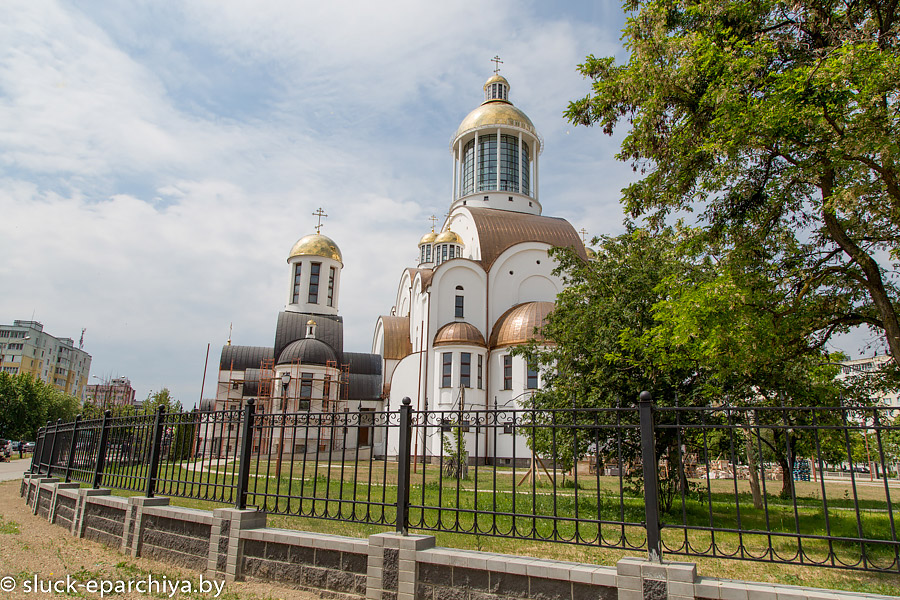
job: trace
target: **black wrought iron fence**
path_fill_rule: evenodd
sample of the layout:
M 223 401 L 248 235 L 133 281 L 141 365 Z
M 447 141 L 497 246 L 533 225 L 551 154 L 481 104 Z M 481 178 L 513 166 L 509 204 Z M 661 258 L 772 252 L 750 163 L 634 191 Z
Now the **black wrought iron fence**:
M 653 407 L 647 393 L 634 407 L 536 411 L 529 409 L 413 411 L 407 400 L 398 411 L 257 413 L 252 401 L 239 410 L 113 417 L 49 424 L 39 432 L 31 470 L 86 484 L 257 508 L 268 513 L 355 522 L 396 528 L 542 541 L 647 552 L 652 558 L 668 554 L 790 563 L 900 573 L 900 542 L 894 517 L 900 508 L 900 429 L 891 409 L 866 407 Z

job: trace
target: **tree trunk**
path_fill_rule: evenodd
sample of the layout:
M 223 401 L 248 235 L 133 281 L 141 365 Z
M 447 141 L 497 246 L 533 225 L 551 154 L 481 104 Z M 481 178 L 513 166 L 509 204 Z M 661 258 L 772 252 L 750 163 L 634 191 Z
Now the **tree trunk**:
M 745 447 L 748 459 L 749 473 L 749 480 L 754 508 L 759 509 L 763 509 L 763 500 L 761 492 L 759 473 L 759 463 L 757 460 L 757 451 L 753 444 L 753 436 L 751 428 L 746 429 Z
M 879 267 L 875 260 L 858 245 L 847 233 L 837 218 L 836 212 L 829 204 L 833 191 L 834 172 L 830 168 L 825 170 L 821 182 L 823 206 L 822 212 L 827 231 L 831 237 L 851 260 L 858 264 L 863 273 L 864 284 L 880 318 L 891 356 L 896 364 L 900 366 L 900 322 L 893 304 L 886 290 Z
M 780 495 L 781 499 L 789 499 L 793 498 L 793 479 L 792 466 L 784 456 L 779 456 L 777 460 L 782 469 L 782 474 L 783 486 Z

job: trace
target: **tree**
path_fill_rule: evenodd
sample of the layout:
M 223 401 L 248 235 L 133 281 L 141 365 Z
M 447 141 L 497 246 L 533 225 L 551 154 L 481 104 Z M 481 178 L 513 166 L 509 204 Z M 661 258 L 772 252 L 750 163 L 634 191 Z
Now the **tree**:
M 540 364 L 546 385 L 530 400 L 543 424 L 567 419 L 546 410 L 579 407 L 603 408 L 633 405 L 641 390 L 650 390 L 657 406 L 718 406 L 724 409 L 717 415 L 688 412 L 679 414 L 680 424 L 726 425 L 738 428 L 734 460 L 750 461 L 752 483 L 758 492 L 758 468 L 764 459 L 778 461 L 784 474 L 781 495 L 793 496 L 791 473 L 795 456 L 813 456 L 815 441 L 805 426 L 839 424 L 842 415 L 833 412 L 775 411 L 745 411 L 746 406 L 825 406 L 867 404 L 865 388 L 856 391 L 834 380 L 836 359 L 804 337 L 805 313 L 783 314 L 772 309 L 783 293 L 769 270 L 748 268 L 697 243 L 696 231 L 686 228 L 661 228 L 655 235 L 629 224 L 628 234 L 600 238 L 596 259 L 586 263 L 568 249 L 553 250 L 566 285 L 541 332 L 549 344 L 535 342 L 517 350 Z M 537 428 L 528 441 L 538 453 L 565 464 L 594 446 L 600 456 L 624 450 L 591 438 L 589 423 L 567 421 L 553 431 L 552 441 Z M 707 434 L 686 434 L 679 444 L 674 428 L 659 428 L 656 437 L 656 453 L 670 465 L 678 464 L 684 452 L 714 452 Z M 668 506 L 677 493 L 690 491 L 687 481 L 678 469 L 668 469 L 660 480 L 663 506 Z M 626 459 L 637 461 L 641 444 L 634 431 L 622 432 Z
M 150 393 L 143 404 L 143 409 L 148 413 L 155 413 L 161 406 L 165 407 L 166 413 L 181 412 L 183 408 L 181 402 L 177 400 L 173 397 L 168 389 L 164 387 L 156 393 Z
M 73 420 L 80 407 L 79 401 L 27 373 L 20 373 L 13 375 L 6 373 L 0 373 L 0 436 L 12 439 L 35 439 L 39 428 L 45 425 L 48 420 L 55 422 L 59 418 L 66 422 Z
M 774 287 L 772 311 L 787 318 L 797 317 L 804 343 L 820 347 L 834 334 L 862 324 L 883 333 L 895 363 L 900 363 L 900 326 L 897 313 L 896 261 L 900 239 L 900 187 L 897 161 L 900 156 L 900 22 L 896 0 L 800 0 L 790 3 L 777 0 L 628 0 L 625 7 L 631 14 L 623 34 L 631 58 L 620 66 L 611 58 L 588 57 L 579 70 L 594 81 L 591 95 L 571 103 L 566 116 L 575 124 L 598 125 L 609 135 L 624 120 L 629 128 L 617 158 L 630 162 L 642 178 L 624 190 L 623 205 L 633 218 L 646 217 L 653 228 L 662 228 L 673 215 L 696 210 L 703 244 L 722 250 L 724 259 L 763 272 Z
M 615 424 L 620 415 L 609 413 L 574 415 L 561 409 L 623 407 L 633 405 L 642 390 L 652 390 L 657 403 L 672 405 L 706 401 L 704 397 L 693 393 L 699 372 L 691 361 L 658 360 L 663 354 L 656 348 L 640 343 L 631 343 L 655 327 L 654 307 L 666 298 L 662 284 L 669 278 L 701 278 L 710 267 L 708 263 L 686 260 L 676 252 L 676 231 L 667 228 L 655 236 L 629 224 L 629 231 L 621 236 L 600 238 L 596 261 L 585 262 L 571 250 L 555 248 L 552 252 L 559 264 L 557 271 L 566 283 L 541 333 L 551 344 L 533 342 L 514 351 L 525 355 L 541 368 L 544 385 L 525 405 L 537 409 L 532 415 L 536 427 L 524 427 L 531 448 L 538 454 L 568 468 L 592 446 L 600 458 L 614 458 L 621 453 L 636 468 L 641 452 L 636 430 L 621 430 L 623 447 L 617 447 L 617 440 L 598 439 L 598 429 L 591 427 L 595 418 L 600 426 Z M 687 481 L 671 468 L 667 478 L 661 481 L 663 506 L 670 506 L 677 492 L 687 490 Z M 656 439 L 657 454 L 673 463 L 678 449 L 672 429 L 661 432 Z M 635 486 L 641 483 L 638 470 L 632 470 Z

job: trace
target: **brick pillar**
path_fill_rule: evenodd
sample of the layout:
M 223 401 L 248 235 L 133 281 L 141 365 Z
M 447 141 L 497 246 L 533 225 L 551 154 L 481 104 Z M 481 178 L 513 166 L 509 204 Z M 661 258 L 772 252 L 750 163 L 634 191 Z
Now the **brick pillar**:
M 241 537 L 241 532 L 245 530 L 262 528 L 266 527 L 266 513 L 254 509 L 214 509 L 213 514 L 215 519 L 220 519 L 218 536 L 213 531 L 210 537 L 210 555 L 214 551 L 212 538 L 216 538 L 215 550 L 217 557 L 223 534 L 227 539 L 227 547 L 225 563 L 225 580 L 231 582 L 242 579 L 242 562 L 244 541 Z M 228 528 L 224 528 L 224 521 L 228 521 Z M 218 559 L 214 562 L 219 563 Z
M 55 522 L 55 518 L 56 512 L 58 491 L 61 489 L 73 489 L 81 487 L 79 483 L 72 482 L 68 483 L 58 483 L 54 486 L 51 500 L 50 509 L 48 515 L 48 520 L 51 524 Z
M 39 505 L 41 488 L 48 485 L 59 482 L 59 478 L 55 477 L 44 477 L 37 480 L 32 507 L 33 514 L 37 514 Z
M 84 513 L 86 505 L 86 498 L 90 496 L 97 496 L 110 495 L 111 491 L 107 489 L 101 489 L 83 488 L 78 490 L 78 497 L 72 523 L 72 535 L 81 538 L 84 534 Z
M 417 535 L 404 536 L 396 533 L 384 533 L 370 536 L 367 572 L 367 592 L 366 596 L 368 600 L 415 600 L 417 577 L 417 552 L 435 547 L 435 536 Z
M 626 557 L 617 562 L 617 576 L 618 600 L 695 600 L 694 585 L 696 577 L 696 565 L 692 563 L 672 562 L 665 561 L 656 562 Z
M 229 509 L 214 509 L 212 524 L 210 530 L 209 550 L 208 554 L 207 575 L 212 578 L 216 578 L 225 575 L 226 571 L 227 556 L 231 523 Z
M 26 493 L 28 489 L 30 480 L 32 478 L 33 474 L 29 472 L 25 472 L 23 475 L 22 481 L 20 485 L 20 497 L 26 497 Z
M 123 527 L 123 531 L 121 551 L 134 557 L 140 556 L 141 541 L 143 536 L 142 522 L 144 508 L 154 506 L 167 506 L 169 503 L 169 498 L 165 497 L 136 497 L 129 497 Z

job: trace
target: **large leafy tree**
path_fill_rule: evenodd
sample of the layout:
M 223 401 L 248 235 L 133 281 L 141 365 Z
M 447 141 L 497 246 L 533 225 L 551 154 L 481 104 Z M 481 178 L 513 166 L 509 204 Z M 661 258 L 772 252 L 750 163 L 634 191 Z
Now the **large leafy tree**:
M 641 454 L 637 437 L 625 435 L 626 447 L 607 448 L 580 429 L 595 416 L 571 413 L 546 413 L 546 409 L 563 409 L 575 406 L 601 408 L 633 405 L 641 390 L 650 390 L 659 405 L 770 406 L 831 406 L 855 402 L 849 390 L 834 380 L 836 358 L 804 338 L 805 318 L 771 309 L 784 297 L 780 286 L 771 281 L 767 269 L 753 269 L 697 243 L 695 229 L 663 227 L 654 234 L 631 225 L 625 235 L 600 238 L 595 260 L 586 262 L 566 249 L 555 250 L 566 285 L 541 332 L 552 344 L 534 343 L 518 350 L 543 365 L 545 387 L 530 400 L 542 423 L 555 418 L 555 424 L 568 426 L 550 438 L 536 433 L 529 442 L 539 452 L 565 464 L 568 454 L 584 455 L 592 444 L 601 455 L 622 453 L 631 461 Z M 812 424 L 809 419 L 841 418 L 826 412 L 737 410 L 726 417 L 747 443 L 746 458 L 756 465 L 760 447 L 789 474 L 795 456 L 811 456 L 812 449 L 803 434 L 786 434 L 787 428 Z M 656 453 L 675 465 L 680 451 L 673 429 L 657 429 Z M 671 469 L 662 483 L 664 504 L 689 486 Z M 714 425 L 719 416 L 685 412 L 678 416 L 684 425 L 699 417 Z M 691 452 L 718 453 L 701 440 L 684 439 Z M 784 477 L 782 494 L 792 495 L 791 477 Z M 612 419 L 622 418 L 621 413 L 601 413 Z
M 900 187 L 897 161 L 900 156 L 900 23 L 897 0 L 746 0 L 629 0 L 625 5 L 630 14 L 623 38 L 631 55 L 625 63 L 589 56 L 579 69 L 594 82 L 591 95 L 571 103 L 566 116 L 576 124 L 597 125 L 610 135 L 621 122 L 629 127 L 618 158 L 630 162 L 642 178 L 624 190 L 623 204 L 632 217 L 646 217 L 651 226 L 661 228 L 675 215 L 695 211 L 699 242 L 721 250 L 721 258 L 736 265 L 734 272 L 758 273 L 773 314 L 798 326 L 795 343 L 816 349 L 835 333 L 863 324 L 883 334 L 895 363 L 900 361 L 900 326 L 897 313 L 896 265 L 900 227 Z
M 75 398 L 67 395 L 48 384 L 25 373 L 14 374 L 0 373 L 0 437 L 15 439 L 25 439 L 34 440 L 38 429 L 49 420 L 55 422 L 58 418 L 65 422 L 72 421 L 80 408 L 80 402 Z

